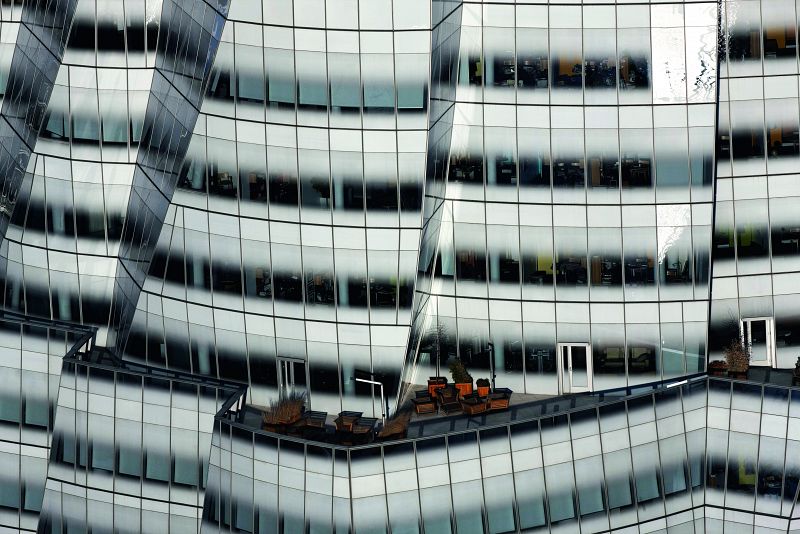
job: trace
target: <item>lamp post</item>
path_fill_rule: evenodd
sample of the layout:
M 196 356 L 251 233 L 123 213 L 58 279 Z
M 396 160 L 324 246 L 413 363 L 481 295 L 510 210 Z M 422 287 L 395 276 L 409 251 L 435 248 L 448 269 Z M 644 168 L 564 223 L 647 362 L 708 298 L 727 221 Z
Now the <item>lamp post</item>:
M 491 341 L 488 344 L 490 363 L 491 380 L 492 386 L 492 392 L 496 387 L 495 380 L 496 376 L 495 372 L 494 355 L 494 345 Z
M 379 385 L 381 392 L 381 397 L 382 423 L 385 423 L 386 413 L 386 407 L 384 404 L 384 387 L 381 382 L 369 379 L 354 377 L 354 381 L 358 382 L 367 383 L 373 385 Z

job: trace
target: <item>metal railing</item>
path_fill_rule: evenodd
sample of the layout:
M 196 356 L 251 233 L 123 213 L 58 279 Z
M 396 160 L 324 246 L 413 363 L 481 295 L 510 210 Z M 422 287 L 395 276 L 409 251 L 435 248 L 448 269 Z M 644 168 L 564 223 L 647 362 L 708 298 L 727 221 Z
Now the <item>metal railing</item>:
M 250 433 L 267 436 L 280 440 L 339 450 L 357 450 L 420 441 L 438 437 L 456 435 L 528 423 L 557 415 L 565 415 L 595 409 L 599 406 L 606 406 L 626 402 L 671 389 L 671 385 L 679 382 L 683 385 L 699 383 L 710 378 L 704 373 L 697 373 L 683 377 L 677 377 L 673 379 L 617 388 L 600 392 L 590 392 L 554 398 L 527 404 L 553 403 L 556 407 L 552 412 L 544 412 L 539 414 L 510 421 L 483 424 L 469 428 L 457 429 L 412 437 L 375 442 L 364 445 L 345 445 L 319 441 L 269 431 L 246 424 L 238 416 L 243 413 L 241 404 L 236 411 L 221 410 L 216 419 L 236 428 Z M 565 400 L 572 400 L 594 396 L 597 401 L 578 406 L 573 406 L 563 409 L 558 409 L 558 405 L 563 405 Z M 457 419 L 476 419 L 465 416 Z

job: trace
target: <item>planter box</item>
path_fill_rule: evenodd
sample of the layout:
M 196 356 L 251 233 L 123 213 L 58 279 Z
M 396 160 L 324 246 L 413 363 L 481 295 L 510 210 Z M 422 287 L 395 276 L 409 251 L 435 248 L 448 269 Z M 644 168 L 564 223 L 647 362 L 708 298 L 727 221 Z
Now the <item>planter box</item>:
M 447 379 L 444 377 L 430 377 L 428 381 L 428 392 L 431 397 L 435 398 L 438 390 L 446 386 L 447 384 Z
M 428 388 L 428 392 L 430 396 L 434 398 L 437 396 L 437 392 L 443 388 L 446 387 L 446 384 L 435 384 L 433 385 L 429 385 Z
M 279 417 L 272 414 L 265 414 L 263 420 L 264 424 L 272 426 L 286 426 L 291 425 L 300 421 L 303 417 L 301 413 Z
M 431 397 L 424 397 L 422 398 L 416 398 L 411 401 L 417 414 L 432 413 L 436 413 L 436 407 L 435 400 Z
M 510 398 L 512 394 L 511 390 L 507 388 L 497 388 L 488 398 L 489 410 L 503 410 L 508 408 L 510 404 Z
M 510 403 L 510 398 L 507 396 L 499 394 L 492 394 L 489 398 L 489 404 L 488 408 L 491 410 L 503 410 L 508 408 Z
M 465 414 L 470 415 L 476 415 L 485 412 L 487 409 L 487 403 L 478 399 L 465 399 L 461 401 L 462 410 Z
M 458 391 L 459 396 L 464 397 L 463 396 L 471 394 L 473 391 L 473 383 L 456 383 L 455 386 Z

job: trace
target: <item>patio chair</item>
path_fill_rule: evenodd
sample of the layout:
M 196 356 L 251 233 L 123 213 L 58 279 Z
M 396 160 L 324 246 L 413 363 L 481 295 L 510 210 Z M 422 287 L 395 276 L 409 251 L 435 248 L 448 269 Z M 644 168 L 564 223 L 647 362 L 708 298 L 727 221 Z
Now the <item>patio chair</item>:
M 442 410 L 446 413 L 453 413 L 461 410 L 461 405 L 459 401 L 457 389 L 453 385 L 449 385 L 437 391 L 437 399 Z
M 336 427 L 337 431 L 352 431 L 353 424 L 363 415 L 363 412 L 343 411 L 338 414 L 340 415 L 334 420 Z
M 373 442 L 375 426 L 377 422 L 377 418 L 365 417 L 361 417 L 352 425 L 353 444 L 365 444 Z
M 425 395 L 416 395 L 418 396 L 410 401 L 413 403 L 416 414 L 435 413 L 436 411 L 436 403 L 434 399 L 429 395 L 427 395 L 427 391 L 424 391 Z
M 306 427 L 324 428 L 326 422 L 327 416 L 327 412 L 309 410 L 304 413 L 304 423 Z
M 508 409 L 512 392 L 509 388 L 496 388 L 488 397 L 489 410 L 501 410 Z
M 488 402 L 475 393 L 463 397 L 460 402 L 463 412 L 468 415 L 476 415 L 486 411 Z

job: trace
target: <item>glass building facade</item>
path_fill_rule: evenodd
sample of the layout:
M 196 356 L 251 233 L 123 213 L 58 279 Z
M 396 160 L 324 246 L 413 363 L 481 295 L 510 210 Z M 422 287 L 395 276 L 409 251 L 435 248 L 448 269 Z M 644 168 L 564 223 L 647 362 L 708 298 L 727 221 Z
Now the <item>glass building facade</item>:
M 714 160 L 713 147 L 717 83 L 717 4 L 704 2 L 603 5 L 519 5 L 463 3 L 451 136 L 442 190 L 431 188 L 425 195 L 441 195 L 436 224 L 429 224 L 420 249 L 420 282 L 405 377 L 412 384 L 435 374 L 436 362 L 459 356 L 474 373 L 493 374 L 514 391 L 554 394 L 603 389 L 659 380 L 704 370 L 706 355 Z M 566 356 L 574 360 L 572 380 L 564 375 Z
M 23 320 L 5 312 L 0 319 L 0 344 L 2 383 L 0 387 L 0 507 L 0 530 L 11 532 L 36 530 L 46 484 L 50 446 L 53 431 L 62 365 L 62 358 L 93 343 L 92 331 L 63 323 Z
M 38 532 L 198 532 L 207 478 L 213 416 L 237 390 L 230 385 L 198 380 L 194 377 L 161 373 L 145 366 L 124 364 L 110 357 L 89 358 L 82 354 L 82 358 L 69 357 L 64 359 L 58 390 L 57 405 Z
M 793 532 L 798 531 L 798 389 L 703 376 L 733 340 L 744 346 L 759 372 L 794 367 L 800 335 L 800 183 L 798 7 L 793 0 L 646 1 L 440 0 L 3 0 L 0 4 L 0 309 L 0 427 L 0 531 L 99 532 Z M 512 412 L 507 421 L 478 417 L 447 429 L 421 429 L 406 440 L 364 447 L 333 446 L 271 434 L 252 422 L 253 409 L 293 392 L 305 393 L 307 408 L 332 413 L 350 409 L 379 417 L 387 398 L 393 412 L 457 357 L 476 378 L 490 377 L 516 393 L 556 398 Z M 369 375 L 381 388 L 354 380 Z
M 796 502 L 800 469 L 798 389 L 701 377 L 680 382 L 628 388 L 611 393 L 540 405 L 538 416 L 498 425 L 371 446 L 346 449 L 271 435 L 243 424 L 241 414 L 229 413 L 215 422 L 203 521 L 203 532 L 543 532 L 720 533 L 724 532 L 793 533 L 800 529 L 800 510 Z
M 794 246 L 797 214 L 793 207 L 796 194 L 795 181 L 798 168 L 797 108 L 794 82 L 797 78 L 795 8 L 793 4 L 767 2 L 757 5 L 744 2 L 723 2 L 721 11 L 727 55 L 720 55 L 720 86 L 717 141 L 717 169 L 714 237 L 712 243 L 714 260 L 710 339 L 711 356 L 718 355 L 725 343 L 738 335 L 755 347 L 754 362 L 775 367 L 793 367 L 798 356 L 797 341 L 798 318 L 796 273 L 800 270 Z

